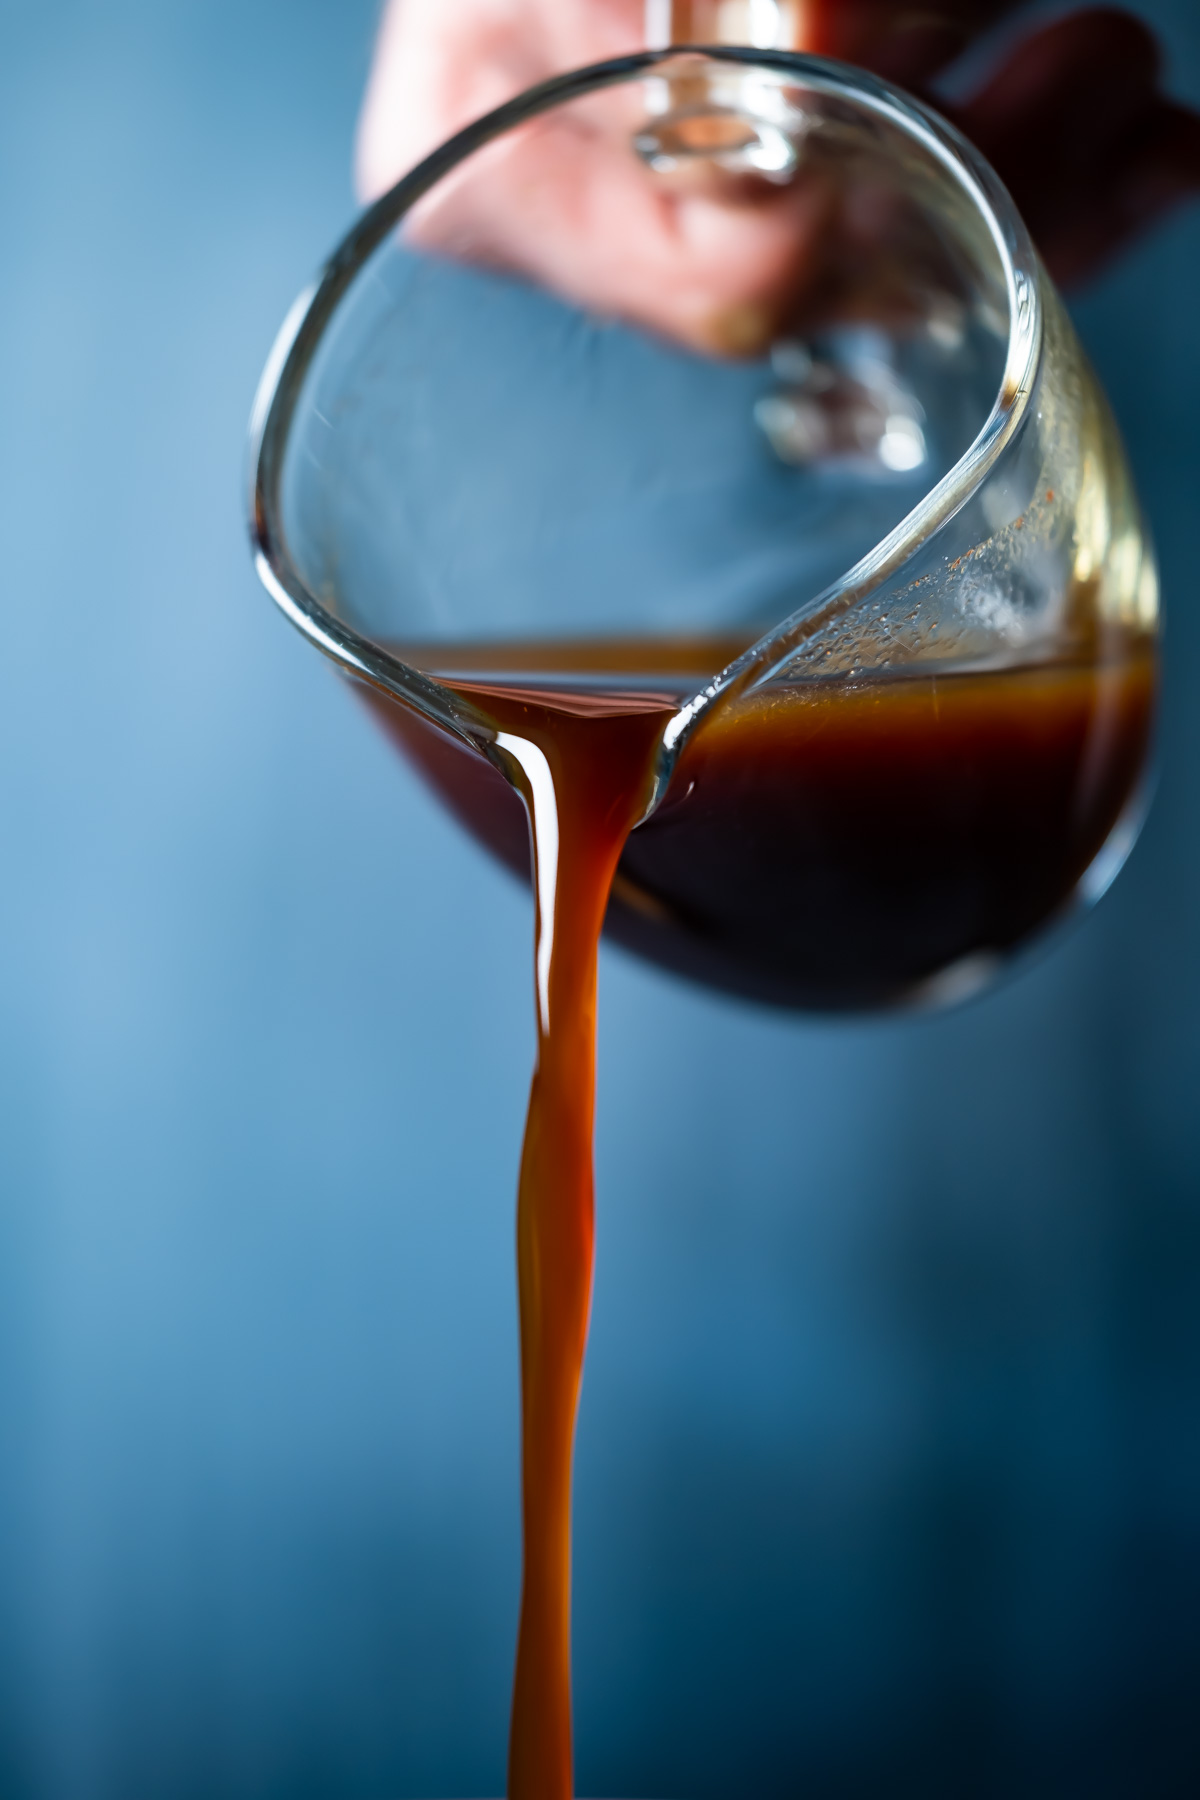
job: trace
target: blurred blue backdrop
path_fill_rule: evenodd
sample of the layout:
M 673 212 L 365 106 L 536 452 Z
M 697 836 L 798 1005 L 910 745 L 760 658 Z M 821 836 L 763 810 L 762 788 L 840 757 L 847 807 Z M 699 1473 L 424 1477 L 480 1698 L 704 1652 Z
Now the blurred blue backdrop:
M 38 8 L 3 0 L 0 492 L 7 566 L 0 712 L 0 1792 L 14 1800 L 367 1800 L 501 1791 L 518 1573 L 513 1186 L 532 1043 L 529 900 L 442 817 L 327 668 L 276 615 L 251 575 L 241 520 L 240 455 L 252 388 L 283 311 L 351 216 L 350 142 L 374 24 L 374 0 L 63 0 Z M 672 1795 L 1170 1796 L 1200 1791 L 1200 706 L 1200 625 L 1194 574 L 1200 467 L 1200 212 L 1162 229 L 1075 308 L 1128 438 L 1160 548 L 1171 620 L 1160 795 L 1141 846 L 1110 898 L 1064 948 L 987 1002 L 940 1020 L 835 1028 L 764 1015 L 683 987 L 609 950 L 602 968 L 598 1280 L 577 1467 L 577 1686 L 580 1791 Z M 1200 15 L 1191 0 L 1153 0 L 1179 92 L 1200 103 Z

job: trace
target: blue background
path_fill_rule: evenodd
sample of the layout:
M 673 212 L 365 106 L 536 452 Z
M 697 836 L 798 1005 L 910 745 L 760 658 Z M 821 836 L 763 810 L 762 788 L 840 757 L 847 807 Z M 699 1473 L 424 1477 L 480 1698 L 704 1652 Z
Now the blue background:
M 439 814 L 329 670 L 275 614 L 251 574 L 239 508 L 243 430 L 257 374 L 288 302 L 351 217 L 350 141 L 374 23 L 371 0 L 115 0 L 35 6 L 0 4 L 0 490 L 5 568 L 0 729 L 0 1792 L 14 1800 L 333 1800 L 500 1791 L 518 1575 L 513 1183 L 532 1046 L 529 901 Z M 1171 617 L 1160 795 L 1142 843 L 1112 895 L 1066 946 L 988 1001 L 941 1020 L 831 1027 L 755 1013 L 606 953 L 602 973 L 598 1280 L 578 1456 L 576 1683 L 582 1793 L 1161 1797 L 1200 1789 L 1200 836 L 1200 626 L 1193 569 L 1200 455 L 1200 212 L 1158 232 L 1076 308 L 1124 427 L 1159 544 Z M 1155 0 L 1178 90 L 1200 104 L 1200 15 L 1189 0 Z

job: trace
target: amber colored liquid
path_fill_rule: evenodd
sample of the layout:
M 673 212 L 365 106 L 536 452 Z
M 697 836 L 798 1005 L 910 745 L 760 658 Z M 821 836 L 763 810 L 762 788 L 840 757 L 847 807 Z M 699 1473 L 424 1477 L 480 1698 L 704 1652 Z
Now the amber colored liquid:
M 569 1800 L 573 1792 L 570 1674 L 570 1487 L 575 1421 L 589 1317 L 593 1258 L 593 1124 L 597 950 L 612 878 L 626 837 L 647 803 L 652 756 L 672 712 L 654 699 L 597 699 L 574 711 L 533 697 L 472 687 L 472 696 L 502 733 L 532 824 L 537 911 L 535 996 L 538 1027 L 537 1059 L 530 1094 L 518 1189 L 517 1246 L 521 1359 L 523 1577 L 509 1753 L 508 1793 L 516 1800 Z
M 686 745 L 665 803 L 630 840 L 621 868 L 624 894 L 643 904 L 637 947 L 711 982 L 764 999 L 818 1010 L 873 1009 L 919 1000 L 956 967 L 1001 959 L 1067 906 L 1137 789 L 1149 749 L 1155 691 L 1154 657 L 1146 650 L 1112 662 L 783 687 L 720 713 Z
M 677 653 L 674 684 L 664 649 L 605 651 L 610 676 L 596 680 L 597 652 L 563 675 L 564 650 L 492 657 L 479 647 L 439 677 L 484 712 L 504 737 L 532 825 L 537 924 L 538 1051 L 523 1149 L 518 1201 L 524 1568 L 507 1790 L 514 1800 L 570 1800 L 572 1790 L 569 1636 L 571 1456 L 590 1302 L 593 1234 L 592 1146 L 597 948 L 605 916 L 645 953 L 706 979 L 768 998 L 833 1007 L 885 1004 L 913 995 L 955 965 L 1008 952 L 1066 902 L 1121 816 L 1145 763 L 1153 712 L 1154 662 L 1146 649 L 1099 666 L 1086 664 L 787 685 L 715 712 L 686 745 L 663 805 L 640 827 L 661 732 L 712 648 Z M 490 764 L 375 693 L 370 696 L 386 725 L 463 820 L 513 866 L 528 868 L 527 832 L 515 791 Z
M 957 963 L 1005 956 L 1066 905 L 1130 800 L 1147 758 L 1157 677 L 1152 649 L 1134 641 L 1105 661 L 1019 666 L 981 672 L 796 682 L 717 711 L 687 743 L 663 805 L 630 836 L 619 861 L 605 923 L 608 933 L 641 954 L 700 981 L 775 1004 L 827 1011 L 887 1007 L 912 1001 Z M 390 731 L 456 816 L 512 869 L 529 874 L 529 834 L 520 800 L 495 768 L 410 714 L 378 702 Z M 551 705 L 555 694 L 573 706 L 569 680 L 586 675 L 594 693 L 602 657 L 610 666 L 604 690 L 614 694 L 637 665 L 637 646 L 556 647 L 540 663 L 528 649 L 506 652 L 513 680 Z M 669 646 L 649 645 L 642 668 L 665 704 L 677 704 L 740 645 L 685 645 L 672 675 Z M 496 652 L 481 648 L 455 656 L 472 679 L 437 671 L 475 698 L 491 684 L 476 678 Z

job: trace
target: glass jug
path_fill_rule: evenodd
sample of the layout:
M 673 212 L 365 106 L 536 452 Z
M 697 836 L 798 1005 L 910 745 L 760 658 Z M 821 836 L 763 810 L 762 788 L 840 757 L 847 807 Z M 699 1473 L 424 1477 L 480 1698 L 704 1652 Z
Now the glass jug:
M 933 112 L 865 73 L 781 49 L 662 49 L 575 72 L 532 90 L 458 134 L 364 214 L 286 320 L 263 376 L 251 430 L 252 532 L 260 577 L 289 618 L 357 684 L 400 746 L 471 830 L 518 871 L 530 868 L 525 816 L 491 696 L 528 694 L 574 713 L 667 708 L 641 822 L 627 839 L 605 927 L 637 952 L 709 983 L 771 1002 L 830 1010 L 947 1002 L 973 993 L 1042 927 L 1099 896 L 1128 853 L 1142 813 L 1153 715 L 1158 601 L 1155 567 L 1116 430 L 1066 315 L 1001 184 L 975 151 Z

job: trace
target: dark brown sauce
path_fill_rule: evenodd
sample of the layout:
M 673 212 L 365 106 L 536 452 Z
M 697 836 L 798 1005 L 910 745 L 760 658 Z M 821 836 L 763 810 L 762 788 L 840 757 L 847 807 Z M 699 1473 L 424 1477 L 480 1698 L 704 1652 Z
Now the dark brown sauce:
M 583 654 L 504 651 L 475 646 L 453 659 L 422 660 L 498 728 L 534 829 L 538 1050 L 522 1157 L 517 1227 L 522 1379 L 524 1568 L 507 1787 L 512 1800 L 569 1800 L 573 1792 L 569 1645 L 571 1456 L 590 1302 L 593 1234 L 592 1146 L 597 945 L 605 919 L 646 954 L 703 979 L 781 1002 L 840 1008 L 896 1003 L 960 965 L 1005 954 L 1066 903 L 1130 802 L 1147 756 L 1156 681 L 1152 654 L 1142 647 L 1108 663 L 786 684 L 717 711 L 686 744 L 664 803 L 640 828 L 660 737 L 678 702 L 727 648 Z M 390 732 L 469 828 L 514 867 L 529 871 L 529 835 L 516 791 L 488 762 L 373 690 L 369 697 Z
M 574 1427 L 590 1310 L 593 1242 L 592 1161 L 597 953 L 611 882 L 627 834 L 647 805 L 654 753 L 672 710 L 654 699 L 598 697 L 569 710 L 538 698 L 501 691 L 482 693 L 472 684 L 472 698 L 500 730 L 533 825 L 537 911 L 535 981 L 538 1046 L 521 1161 L 516 1218 L 521 1351 L 523 1579 L 509 1754 L 508 1794 L 516 1800 L 569 1800 L 573 1792 L 570 1673 L 570 1496 Z
M 647 897 L 659 911 L 644 916 L 640 946 L 688 972 L 764 999 L 821 1010 L 879 1008 L 910 1000 L 952 968 L 1005 956 L 1066 905 L 1135 793 L 1149 747 L 1155 687 L 1154 659 L 1144 652 L 1106 665 L 1059 666 L 782 687 L 719 714 L 685 746 L 667 801 L 628 844 L 620 869 L 631 895 Z
M 697 980 L 774 1004 L 833 1012 L 903 1004 L 956 963 L 1006 955 L 1065 905 L 1112 830 L 1138 783 L 1151 736 L 1156 674 L 1152 649 L 1137 641 L 1101 663 L 1086 660 L 987 671 L 799 682 L 741 701 L 702 726 L 685 747 L 665 802 L 630 838 L 620 859 L 605 922 L 610 935 L 641 954 Z M 496 769 L 411 714 L 380 700 L 379 708 L 391 733 L 459 819 L 510 867 L 528 877 L 529 834 L 521 802 Z M 657 688 L 665 704 L 682 699 L 733 645 L 699 644 Z M 560 674 L 584 672 L 597 692 L 600 650 L 556 648 L 560 701 L 578 707 L 583 697 Z M 556 685 L 545 664 L 525 650 L 507 653 L 514 680 L 552 705 Z M 477 701 L 490 689 L 482 646 L 454 658 L 472 676 L 442 675 Z M 610 695 L 637 666 L 632 648 L 617 656 L 606 646 Z M 644 666 L 650 687 L 670 670 L 666 648 L 654 645 Z

